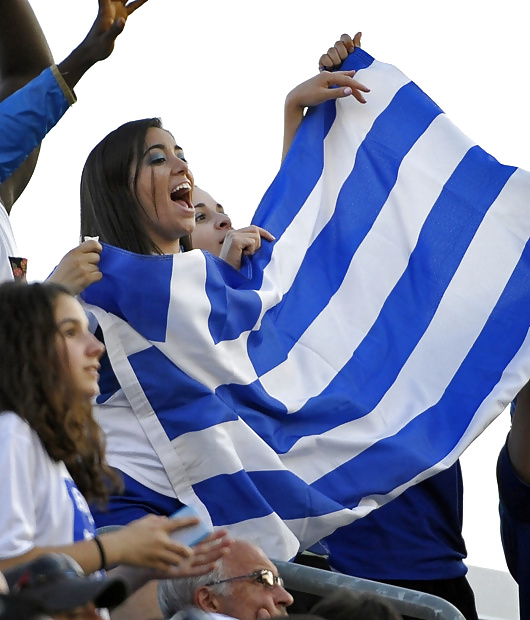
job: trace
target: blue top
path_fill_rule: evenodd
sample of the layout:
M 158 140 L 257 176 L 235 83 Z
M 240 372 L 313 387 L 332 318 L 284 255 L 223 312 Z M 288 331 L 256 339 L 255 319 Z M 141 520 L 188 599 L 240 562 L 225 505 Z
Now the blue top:
M 0 183 L 4 182 L 42 141 L 46 135 L 60 119 L 76 98 L 66 84 L 57 68 L 53 66 L 45 70 L 37 77 L 5 99 L 0 102 Z
M 512 465 L 505 445 L 500 453 L 497 466 L 497 477 L 500 501 L 501 535 L 506 561 L 510 572 L 518 584 L 519 592 L 520 620 L 530 620 L 530 565 L 529 560 L 530 538 L 530 487 L 519 479 Z
M 378 580 L 421 580 L 448 579 L 462 576 L 468 571 L 463 561 L 467 554 L 461 531 L 462 527 L 463 485 L 460 465 L 458 461 L 452 467 L 410 488 L 397 498 L 366 516 L 339 530 L 326 539 L 330 552 L 330 565 L 341 572 L 362 578 Z

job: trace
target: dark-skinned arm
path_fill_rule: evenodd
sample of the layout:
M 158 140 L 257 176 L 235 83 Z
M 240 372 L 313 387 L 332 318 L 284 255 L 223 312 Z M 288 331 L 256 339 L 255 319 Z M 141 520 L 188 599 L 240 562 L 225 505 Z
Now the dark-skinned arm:
M 36 77 L 47 67 L 53 64 L 53 57 L 47 42 L 34 13 L 27 0 L 3 0 L 0 4 L 0 102 Z M 39 151 L 38 146 L 9 179 L 0 185 L 0 199 L 8 211 L 27 185 L 35 168 Z
M 123 31 L 128 16 L 148 0 L 98 0 L 98 15 L 87 36 L 58 67 L 54 67 L 52 56 L 40 27 L 27 0 L 3 0 L 0 4 L 0 61 L 2 73 L 0 77 L 0 125 L 3 131 L 0 136 L 0 199 L 8 213 L 28 183 L 35 168 L 40 143 L 48 131 L 55 125 L 75 99 L 72 90 L 87 70 L 100 60 L 104 60 L 112 53 L 116 37 Z M 27 41 L 26 49 L 20 53 L 25 62 L 20 63 L 12 57 L 17 55 L 16 47 Z

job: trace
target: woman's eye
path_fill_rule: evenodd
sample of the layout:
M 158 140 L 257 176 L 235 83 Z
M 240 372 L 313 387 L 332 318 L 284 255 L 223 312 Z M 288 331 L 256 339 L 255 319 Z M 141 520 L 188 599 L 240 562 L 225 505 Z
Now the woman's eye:
M 74 337 L 76 334 L 76 329 L 74 328 L 69 328 L 63 331 L 64 338 L 65 337 Z
M 158 156 L 152 157 L 149 161 L 149 165 L 159 165 L 165 163 L 166 159 L 165 156 L 161 155 L 156 155 Z
M 204 221 L 206 218 L 204 214 L 202 213 L 196 213 L 195 216 L 195 222 Z

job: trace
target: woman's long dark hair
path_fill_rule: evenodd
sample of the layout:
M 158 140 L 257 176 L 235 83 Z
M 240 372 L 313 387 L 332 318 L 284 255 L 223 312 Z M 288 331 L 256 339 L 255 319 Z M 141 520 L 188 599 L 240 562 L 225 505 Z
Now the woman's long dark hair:
M 60 295 L 71 295 L 67 289 L 58 284 L 27 284 L 10 282 L 0 285 L 0 349 L 2 360 L 0 376 L 0 412 L 12 411 L 26 421 L 39 437 L 51 460 L 64 462 L 79 489 L 88 500 L 102 504 L 108 499 L 109 485 L 118 486 L 118 479 L 106 463 L 104 455 L 104 444 L 102 431 L 93 417 L 90 403 L 77 396 L 67 368 L 58 352 L 61 341 L 54 314 L 55 306 Z
M 131 168 L 136 161 L 132 184 L 136 188 L 147 133 L 150 128 L 163 128 L 159 117 L 128 122 L 107 135 L 91 152 L 84 166 L 81 181 L 81 238 L 98 236 L 100 241 L 139 254 L 162 254 L 160 250 L 147 234 L 142 216 L 143 209 L 136 194 L 136 189 L 131 189 Z M 191 248 L 191 237 L 187 236 L 181 239 L 181 244 L 185 251 Z

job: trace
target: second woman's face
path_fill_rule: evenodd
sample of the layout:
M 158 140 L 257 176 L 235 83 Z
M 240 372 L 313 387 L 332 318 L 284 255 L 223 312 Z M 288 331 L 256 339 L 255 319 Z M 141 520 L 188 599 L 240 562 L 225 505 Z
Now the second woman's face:
M 193 231 L 195 224 L 195 212 L 191 201 L 192 177 L 184 160 L 182 150 L 176 143 L 169 132 L 158 128 L 150 128 L 147 133 L 145 148 L 140 162 L 136 193 L 143 209 L 143 213 L 147 234 L 163 253 L 177 253 L 180 248 L 180 239 Z
M 78 301 L 73 296 L 62 294 L 56 299 L 55 310 L 55 318 L 58 331 L 57 342 L 57 349 L 65 364 L 69 368 L 74 388 L 80 397 L 89 399 L 99 393 L 98 381 L 100 364 L 99 360 L 104 351 L 105 347 L 89 330 L 87 317 Z
M 195 209 L 195 219 L 196 225 L 192 237 L 193 248 L 205 250 L 217 256 L 219 256 L 224 240 L 228 231 L 232 229 L 232 224 L 230 218 L 224 211 L 223 207 L 213 199 L 211 195 L 197 187 L 193 188 L 193 202 Z

